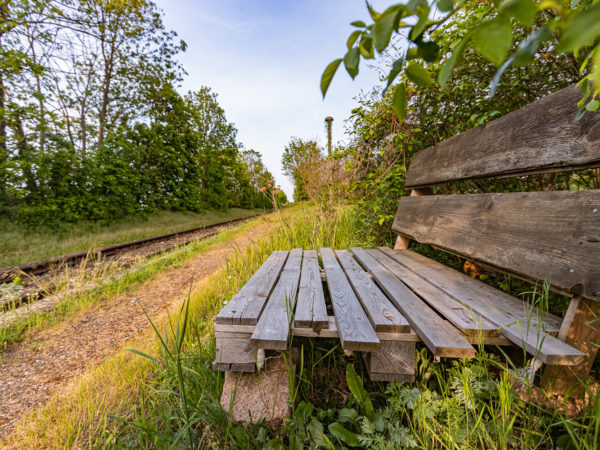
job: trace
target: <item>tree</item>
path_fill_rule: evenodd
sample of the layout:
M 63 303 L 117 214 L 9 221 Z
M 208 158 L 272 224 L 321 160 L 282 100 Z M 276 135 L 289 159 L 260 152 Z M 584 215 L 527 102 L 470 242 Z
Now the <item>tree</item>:
M 151 0 L 120 1 L 106 0 L 8 0 L 0 2 L 0 214 L 32 224 L 62 220 L 113 220 L 128 214 L 164 209 L 200 211 L 205 209 L 258 204 L 260 188 L 253 186 L 237 141 L 237 130 L 227 119 L 214 94 L 207 88 L 182 96 L 176 90 L 184 72 L 176 57 L 187 46 L 163 26 L 161 12 Z
M 291 180 L 294 185 L 294 201 L 297 202 L 309 199 L 308 198 L 304 184 L 303 172 L 307 171 L 309 168 L 322 158 L 322 152 L 315 140 L 304 140 L 300 138 L 293 137 L 288 144 L 283 152 L 282 161 L 283 173 Z
M 541 46 L 531 64 L 527 67 L 513 66 L 507 68 L 498 84 L 498 94 L 493 97 L 488 96 L 489 84 L 498 67 L 473 48 L 466 49 L 460 62 L 456 66 L 444 90 L 433 84 L 425 89 L 407 81 L 405 93 L 409 107 L 404 117 L 399 118 L 392 108 L 394 85 L 383 98 L 380 89 L 374 89 L 370 96 L 361 99 L 351 116 L 351 142 L 345 150 L 349 166 L 359 172 L 352 186 L 353 211 L 357 216 L 356 223 L 360 224 L 361 239 L 374 245 L 389 244 L 394 237 L 391 228 L 399 197 L 411 193 L 404 186 L 405 173 L 414 153 L 473 127 L 484 124 L 577 81 L 580 76 L 577 62 L 572 55 L 548 53 L 546 46 Z M 441 193 L 531 190 L 574 183 L 568 174 L 553 174 L 519 179 L 502 179 L 467 181 L 437 188 Z M 450 20 L 438 28 L 438 42 L 443 53 L 463 36 L 464 30 L 479 22 L 482 11 L 490 2 L 473 2 L 470 8 L 466 8 L 460 26 Z M 577 182 L 593 188 L 596 176 L 591 170 L 576 175 Z M 378 64 L 384 65 L 396 60 L 403 50 L 388 49 Z M 528 34 L 526 27 L 516 27 L 514 33 L 517 40 Z M 430 69 L 434 80 L 442 68 L 433 64 Z
M 389 45 L 394 33 L 406 33 L 407 50 L 395 60 L 388 73 L 383 94 L 400 73 L 405 76 L 394 92 L 392 106 L 399 119 L 407 112 L 406 86 L 408 82 L 425 89 L 434 84 L 432 69 L 437 68 L 437 81 L 440 87 L 445 87 L 452 72 L 460 63 L 466 50 L 472 48 L 497 66 L 489 86 L 490 95 L 494 96 L 503 73 L 510 67 L 523 67 L 532 64 L 540 47 L 546 46 L 548 54 L 561 55 L 565 54 L 584 55 L 578 66 L 583 76 L 579 118 L 588 110 L 593 111 L 599 108 L 600 79 L 600 3 L 596 1 L 566 1 L 505 0 L 501 2 L 471 2 L 467 0 L 436 0 L 431 7 L 426 0 L 412 0 L 405 4 L 395 3 L 382 13 L 376 12 L 367 2 L 367 7 L 373 22 L 369 24 L 359 21 L 351 22 L 357 29 L 350 34 L 347 43 L 348 50 L 344 57 L 333 61 L 324 71 L 321 81 L 321 89 L 324 96 L 342 60 L 349 75 L 353 78 L 358 74 L 360 59 L 373 59 L 376 52 L 383 53 Z M 439 41 L 445 35 L 440 31 L 447 23 L 462 32 L 451 46 L 441 47 Z M 473 8 L 481 6 L 476 15 L 478 20 L 473 21 Z M 524 34 L 514 32 L 517 27 L 527 30 Z

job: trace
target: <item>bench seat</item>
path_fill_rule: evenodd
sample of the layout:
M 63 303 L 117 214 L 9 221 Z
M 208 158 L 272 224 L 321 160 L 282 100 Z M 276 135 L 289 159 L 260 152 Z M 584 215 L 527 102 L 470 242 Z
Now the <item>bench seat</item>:
M 254 275 L 218 314 L 215 322 L 216 348 L 215 370 L 254 372 L 264 357 L 264 352 L 285 350 L 291 346 L 293 338 L 320 338 L 339 339 L 343 351 L 363 351 L 371 379 L 379 381 L 410 381 L 414 376 L 415 342 L 423 342 L 436 357 L 471 358 L 475 356 L 475 345 L 519 345 L 540 362 L 555 365 L 579 365 L 587 355 L 553 336 L 560 330 L 561 319 L 551 314 L 544 313 L 511 296 L 457 271 L 409 250 L 393 250 L 389 248 L 337 250 L 323 248 L 318 251 L 298 249 L 274 252 Z

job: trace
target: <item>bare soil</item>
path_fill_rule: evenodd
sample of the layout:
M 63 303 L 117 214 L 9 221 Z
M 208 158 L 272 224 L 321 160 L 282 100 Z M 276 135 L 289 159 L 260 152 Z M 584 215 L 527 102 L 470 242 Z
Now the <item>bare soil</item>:
M 46 402 L 51 395 L 64 389 L 89 369 L 96 366 L 120 348 L 127 341 L 144 332 L 150 326 L 139 304 L 145 308 L 151 318 L 155 318 L 167 307 L 181 302 L 187 295 L 192 277 L 195 285 L 221 268 L 229 257 L 233 256 L 235 248 L 243 250 L 260 237 L 264 238 L 275 226 L 264 220 L 256 226 L 226 244 L 220 244 L 187 260 L 182 266 L 164 272 L 155 278 L 146 282 L 131 292 L 118 295 L 88 309 L 58 325 L 32 333 L 26 340 L 9 346 L 0 358 L 0 438 L 9 434 L 15 422 L 23 415 Z

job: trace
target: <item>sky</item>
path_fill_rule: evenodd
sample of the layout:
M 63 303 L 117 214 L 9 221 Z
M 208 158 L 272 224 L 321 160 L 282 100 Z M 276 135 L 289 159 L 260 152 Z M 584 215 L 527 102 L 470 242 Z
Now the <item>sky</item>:
M 317 140 L 323 145 L 327 144 L 324 117 L 333 116 L 333 143 L 344 141 L 344 121 L 356 105 L 355 97 L 363 90 L 367 92 L 379 82 L 377 71 L 369 68 L 361 61 L 361 70 L 354 83 L 341 65 L 334 78 L 326 98 L 322 99 L 319 86 L 322 71 L 331 61 L 344 55 L 347 37 L 354 29 L 349 22 L 360 19 L 366 21 L 369 17 L 364 0 L 155 0 L 164 13 L 165 27 L 175 31 L 188 45 L 188 49 L 179 58 L 188 74 L 182 83 L 181 91 L 195 90 L 208 85 L 216 93 L 229 121 L 234 123 L 238 131 L 238 139 L 246 148 L 259 151 L 263 156 L 263 161 L 287 195 L 292 198 L 293 186 L 281 170 L 281 156 L 291 137 Z M 378 11 L 385 9 L 386 1 L 372 1 Z

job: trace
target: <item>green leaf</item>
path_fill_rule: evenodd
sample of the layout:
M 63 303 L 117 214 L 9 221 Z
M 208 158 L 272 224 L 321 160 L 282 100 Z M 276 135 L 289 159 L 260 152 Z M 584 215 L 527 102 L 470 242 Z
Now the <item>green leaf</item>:
M 349 422 L 353 422 L 357 420 L 359 416 L 357 411 L 355 409 L 351 408 L 344 408 L 339 411 L 338 416 L 338 420 L 343 423 Z
M 440 50 L 439 46 L 436 42 L 432 41 L 421 41 L 418 45 L 419 54 L 424 61 L 431 63 L 437 61 L 439 57 L 439 50 Z
M 406 53 L 406 59 L 407 61 L 412 60 L 418 58 L 420 56 L 418 47 L 412 47 L 408 49 Z
M 374 59 L 373 41 L 371 37 L 366 37 L 362 39 L 359 45 L 359 49 L 361 56 L 362 56 L 366 59 Z
M 152 361 L 162 366 L 164 366 L 164 364 L 160 361 L 153 357 L 145 353 L 135 349 L 125 349 L 125 350 L 133 353 L 143 357 Z
M 316 418 L 312 418 L 312 419 L 307 428 L 310 435 L 313 441 L 318 447 L 323 448 L 329 448 L 328 442 L 324 438 L 323 430 L 323 426 Z
M 377 51 L 381 53 L 387 46 L 390 40 L 392 33 L 396 27 L 401 16 L 403 9 L 402 5 L 393 5 L 386 10 L 375 22 L 374 35 L 374 46 Z
M 543 27 L 534 31 L 523 41 L 522 41 L 514 55 L 513 65 L 517 66 L 526 66 L 533 58 L 541 43 L 552 38 L 552 33 L 548 28 Z
M 405 70 L 405 72 L 408 78 L 415 83 L 420 86 L 425 87 L 431 86 L 433 83 L 430 73 L 419 63 L 415 61 L 411 61 L 408 65 Z
M 440 69 L 438 76 L 438 81 L 441 87 L 445 86 L 451 74 L 454 65 L 461 59 L 468 40 L 466 37 L 464 39 L 456 43 L 456 44 L 453 48 L 453 52 L 451 56 L 443 63 Z
M 398 120 L 402 120 L 406 114 L 407 106 L 407 102 L 405 90 L 405 86 L 402 84 L 396 86 L 392 100 L 392 108 L 397 116 Z
M 477 50 L 485 57 L 499 66 L 504 60 L 508 51 L 512 44 L 512 28 L 508 19 L 504 16 L 499 16 L 495 18 L 482 23 L 474 32 L 472 39 Z
M 518 20 L 523 25 L 529 27 L 533 25 L 537 12 L 536 4 L 535 0 L 504 0 L 500 7 L 501 11 Z
M 418 15 L 419 19 L 412 29 L 411 28 L 410 38 L 413 42 L 420 36 L 421 36 L 427 24 L 429 16 L 430 8 L 426 7 L 427 8 L 421 8 Z
M 428 8 L 428 5 L 427 0 L 409 0 L 406 6 L 407 10 L 409 14 L 413 15 L 418 13 L 419 9 L 426 8 Z
M 441 87 L 445 87 L 448 80 L 452 71 L 454 63 L 454 54 L 452 54 L 442 65 L 439 72 L 438 77 L 438 81 Z
M 353 80 L 359 72 L 359 67 L 358 69 L 360 59 L 359 50 L 357 46 L 347 52 L 344 58 L 344 64 L 347 71 Z
M 352 447 L 360 447 L 360 442 L 358 438 L 358 435 L 345 428 L 343 425 L 338 422 L 335 422 L 330 424 L 328 428 L 332 435 L 336 437 L 336 438 Z
M 356 41 L 360 36 L 362 33 L 362 31 L 360 30 L 355 30 L 355 31 L 351 33 L 349 37 L 347 43 L 347 47 L 349 51 L 353 46 Z
M 400 57 L 400 58 L 396 60 L 393 64 L 389 74 L 388 73 L 387 79 L 387 83 L 382 93 L 383 97 L 387 91 L 389 87 L 393 82 L 394 80 L 401 71 L 404 63 L 404 58 Z
M 454 3 L 453 0 L 438 0 L 437 4 L 437 8 L 441 11 L 443 12 L 447 12 L 452 11 L 454 7 Z
M 377 21 L 381 15 L 380 13 L 376 12 L 368 1 L 367 0 L 366 5 L 368 10 L 371 17 L 373 21 Z
M 576 115 L 575 120 L 578 121 L 584 116 L 587 111 L 586 107 L 581 107 L 578 111 Z
M 322 75 L 320 85 L 322 94 L 324 98 L 331 82 L 333 77 L 335 74 L 339 66 L 343 59 L 336 59 L 329 64 L 326 68 Z
M 488 98 L 490 98 L 494 96 L 496 92 L 498 86 L 502 75 L 505 71 L 514 61 L 515 55 L 513 55 L 505 61 L 496 72 L 490 84 L 490 92 Z
M 558 47 L 558 51 L 563 52 L 575 51 L 584 46 L 591 44 L 600 34 L 600 2 L 576 14 L 568 21 L 560 39 Z
M 367 27 L 365 23 L 365 22 L 358 20 L 360 21 L 355 21 L 351 23 L 352 26 L 361 28 L 365 28 Z
M 365 410 L 365 414 L 370 420 L 374 420 L 375 413 L 370 397 L 366 390 L 364 389 L 362 379 L 357 374 L 352 364 L 347 364 L 346 373 L 346 378 L 349 389 L 357 401 Z
M 586 110 L 592 112 L 597 110 L 600 105 L 600 101 L 598 100 L 591 100 L 586 106 Z

